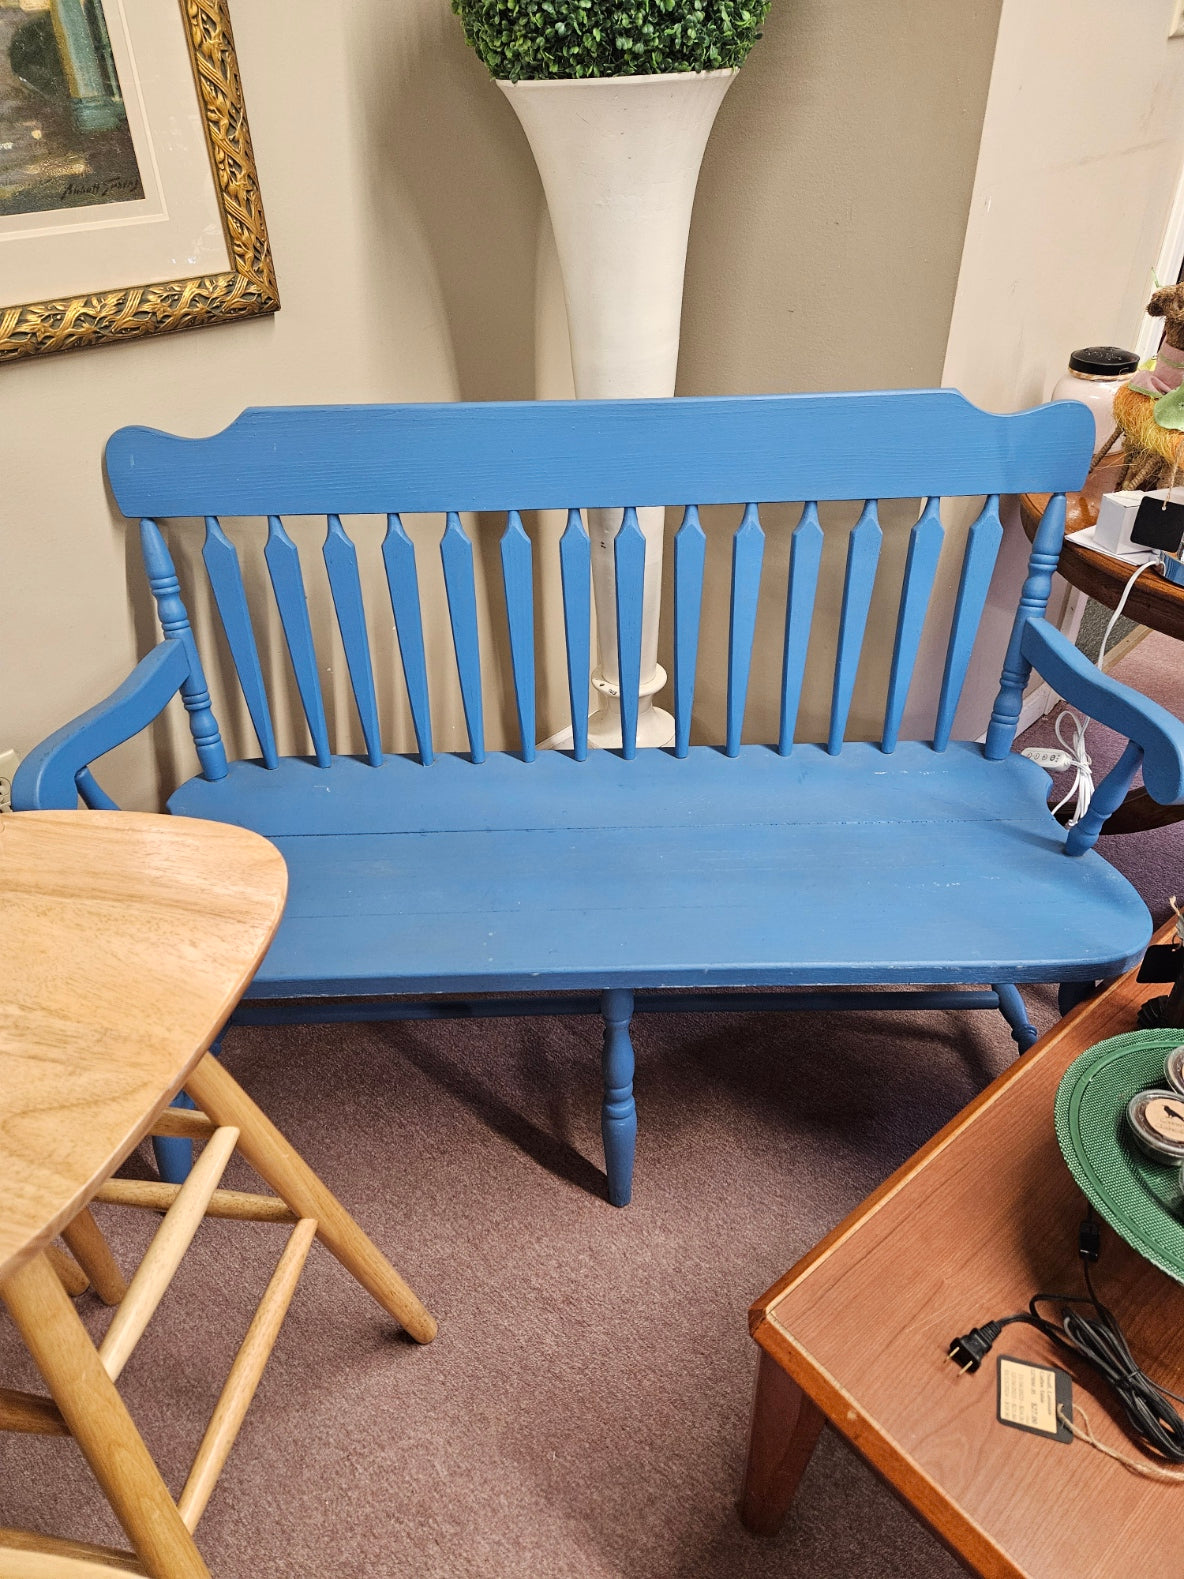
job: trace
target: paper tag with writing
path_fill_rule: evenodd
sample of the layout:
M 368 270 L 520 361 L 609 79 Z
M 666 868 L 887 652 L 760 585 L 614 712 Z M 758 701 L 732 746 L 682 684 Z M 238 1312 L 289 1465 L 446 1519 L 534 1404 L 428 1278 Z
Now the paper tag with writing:
M 1072 1418 L 1072 1382 L 1070 1376 L 1060 1368 L 1037 1365 L 1002 1355 L 997 1360 L 998 1382 L 998 1419 L 1000 1423 L 1066 1443 L 1073 1441 L 1071 1432 L 1058 1416 L 1058 1409 L 1062 1409 L 1067 1417 Z

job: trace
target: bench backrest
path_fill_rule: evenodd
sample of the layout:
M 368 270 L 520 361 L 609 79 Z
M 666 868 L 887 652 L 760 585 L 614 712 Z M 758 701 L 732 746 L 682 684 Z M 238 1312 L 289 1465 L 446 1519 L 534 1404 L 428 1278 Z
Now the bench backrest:
M 206 518 L 203 562 L 264 761 L 276 761 L 275 731 L 237 549 L 222 528 L 221 517 L 267 517 L 266 562 L 314 753 L 327 765 L 330 745 L 301 563 L 283 517 L 325 517 L 324 563 L 369 760 L 379 762 L 383 747 L 358 553 L 341 517 L 381 514 L 389 519 L 382 556 L 415 732 L 425 763 L 433 751 L 423 619 L 415 552 L 400 515 L 437 511 L 444 521 L 440 545 L 454 651 L 471 752 L 479 761 L 484 744 L 473 546 L 461 514 L 499 511 L 505 522 L 500 558 L 522 751 L 535 752 L 535 600 L 531 545 L 520 512 L 559 509 L 568 513 L 560 548 L 567 664 L 576 755 L 587 750 L 591 546 L 581 511 L 597 507 L 623 512 L 614 545 L 624 755 L 634 754 L 641 657 L 644 543 L 635 512 L 646 506 L 681 506 L 683 519 L 674 539 L 673 689 L 677 753 L 688 750 L 703 591 L 705 539 L 698 511 L 709 504 L 744 507 L 732 541 L 725 750 L 739 751 L 765 546 L 760 507 L 777 501 L 803 504 L 789 555 L 777 749 L 792 746 L 812 621 L 823 537 L 816 507 L 826 501 L 864 501 L 848 540 L 827 739 L 832 752 L 842 745 L 882 547 L 878 501 L 920 498 L 924 504 L 909 532 L 881 736 L 886 751 L 897 742 L 943 542 L 941 501 L 954 497 L 986 498 L 966 538 L 931 739 L 939 751 L 948 741 L 1000 544 L 999 495 L 1033 491 L 1055 495 L 1034 551 L 1022 607 L 1027 614 L 1042 613 L 1063 530 L 1063 493 L 1084 480 L 1095 434 L 1086 408 L 1069 402 L 1004 417 L 981 412 L 953 390 L 661 400 L 267 408 L 248 410 L 219 435 L 191 440 L 141 428 L 120 429 L 108 443 L 106 468 L 123 513 L 141 518 L 145 560 L 164 628 L 193 649 L 187 704 L 195 721 L 205 684 L 159 521 L 176 517 Z M 207 711 L 194 729 L 207 776 L 219 776 L 217 737 Z

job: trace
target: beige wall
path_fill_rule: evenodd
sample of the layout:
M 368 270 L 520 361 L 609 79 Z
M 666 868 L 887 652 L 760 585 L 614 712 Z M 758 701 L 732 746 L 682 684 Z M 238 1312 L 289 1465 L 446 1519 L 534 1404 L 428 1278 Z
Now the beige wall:
M 1075 346 L 1109 342 L 1134 347 L 1177 183 L 1184 169 L 1184 38 L 1167 40 L 1173 0 L 1125 0 L 1120 8 L 1104 0 L 1004 0 L 974 192 L 942 380 L 992 410 L 1012 410 L 1045 399 Z M 984 631 L 959 720 L 960 730 L 974 735 L 986 726 L 1028 547 L 1015 517 L 1011 518 Z
M 233 0 L 240 61 L 284 306 L 278 318 L 9 366 L 0 384 L 0 430 L 4 461 L 4 574 L 0 589 L 0 745 L 23 749 L 109 689 L 153 639 L 135 549 L 107 497 L 99 461 L 111 429 L 135 421 L 196 435 L 218 429 L 246 405 L 270 402 L 517 397 L 562 392 L 563 361 L 553 273 L 536 175 L 514 116 L 465 45 L 445 0 L 286 1 Z M 932 384 L 941 373 L 1000 0 L 907 0 L 871 9 L 855 0 L 775 0 L 764 38 L 727 99 L 707 155 L 691 242 L 680 385 L 682 393 Z M 125 750 L 106 773 L 110 788 L 133 804 L 151 804 L 156 786 L 147 751 Z M 773 613 L 761 637 L 767 662 L 749 731 L 765 735 L 775 684 Z M 444 744 L 460 739 L 444 646 L 436 647 Z M 862 681 L 870 697 L 879 684 L 887 636 L 882 620 Z M 383 688 L 398 744 L 408 742 L 393 677 Z M 348 721 L 330 643 L 326 645 L 327 686 Z M 724 560 L 718 556 L 708 615 L 718 629 Z M 544 691 L 544 726 L 564 722 L 545 711 L 562 694 L 553 672 Z M 718 694 L 704 687 L 704 728 L 715 728 Z M 381 661 L 390 654 L 389 631 L 376 630 Z M 227 702 L 224 723 L 236 734 L 237 706 Z

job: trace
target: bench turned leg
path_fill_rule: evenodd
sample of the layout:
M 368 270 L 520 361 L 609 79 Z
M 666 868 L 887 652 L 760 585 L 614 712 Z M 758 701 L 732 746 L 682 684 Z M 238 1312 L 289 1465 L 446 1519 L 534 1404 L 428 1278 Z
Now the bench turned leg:
M 629 1030 L 633 1009 L 633 992 L 628 989 L 612 989 L 602 993 L 602 1014 L 604 1022 L 602 1065 L 603 1080 L 602 1133 L 608 1183 L 608 1199 L 614 1206 L 623 1207 L 629 1203 L 631 1196 L 637 1122 L 633 1088 L 635 1061 Z
M 747 1458 L 739 1511 L 742 1523 L 755 1534 L 771 1536 L 777 1533 L 792 1502 L 825 1420 L 821 1411 L 768 1353 L 760 1350 Z
M 1038 1039 L 1037 1030 L 1029 1021 L 1022 997 L 1014 983 L 992 984 L 992 990 L 998 994 L 1000 1011 L 1011 1028 L 1011 1033 L 1020 1054 L 1025 1053 Z

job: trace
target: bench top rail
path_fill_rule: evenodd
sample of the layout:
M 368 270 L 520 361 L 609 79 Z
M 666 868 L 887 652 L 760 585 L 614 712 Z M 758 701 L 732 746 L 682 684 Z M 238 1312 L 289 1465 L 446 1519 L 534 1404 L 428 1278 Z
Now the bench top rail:
M 953 389 L 834 394 L 683 398 L 641 401 L 527 402 L 259 408 L 247 410 L 219 434 L 191 440 L 140 427 L 121 428 L 108 443 L 105 461 L 116 500 L 128 517 L 473 511 L 706 504 L 758 501 L 879 499 L 1071 490 L 1084 481 L 1094 437 L 1077 402 L 1062 402 L 1011 415 L 984 413 Z
M 960 551 L 943 526 L 942 498 L 975 498 L 982 506 L 961 540 L 956 596 L 944 640 L 943 679 L 929 738 L 938 751 L 948 745 L 1002 537 L 999 494 L 1035 490 L 1060 494 L 1082 481 L 1094 439 L 1088 412 L 1071 402 L 1007 416 L 982 413 L 953 390 L 701 399 L 256 409 L 208 439 L 184 439 L 142 428 L 121 429 L 108 445 L 107 464 L 116 498 L 127 514 L 142 516 L 143 552 L 168 635 L 186 636 L 175 569 L 158 522 L 171 517 L 205 517 L 203 557 L 221 624 L 265 764 L 278 760 L 274 717 L 240 556 L 221 518 L 261 516 L 268 522 L 264 562 L 313 756 L 327 766 L 333 753 L 307 573 L 284 518 L 317 515 L 325 522 L 324 570 L 368 762 L 383 761 L 382 721 L 372 655 L 373 582 L 363 571 L 348 517 L 378 514 L 387 518 L 381 555 L 410 714 L 423 762 L 435 755 L 421 559 L 401 517 L 427 513 L 441 517 L 440 564 L 456 676 L 472 760 L 485 757 L 485 691 L 492 656 L 478 616 L 481 595 L 469 512 L 497 512 L 503 630 L 522 755 L 535 756 L 540 552 L 522 513 L 558 507 L 567 513 L 558 551 L 571 726 L 577 759 L 587 753 L 592 573 L 587 511 L 610 511 L 624 756 L 635 755 L 644 620 L 646 545 L 636 511 L 649 506 L 675 506 L 672 667 L 677 756 L 689 750 L 709 558 L 701 508 L 731 505 L 738 515 L 731 539 L 723 745 L 729 757 L 741 749 L 762 597 L 770 587 L 769 533 L 791 536 L 783 597 L 778 751 L 792 750 L 812 642 L 834 642 L 827 750 L 837 754 L 846 735 L 869 626 L 891 602 L 895 629 L 879 739 L 885 752 L 895 749 L 926 632 L 932 632 L 939 562 Z M 855 501 L 857 518 L 847 533 L 838 603 L 823 598 L 826 532 L 817 507 Z M 883 503 L 915 499 L 902 568 L 885 568 Z M 209 754 L 209 700 L 199 665 L 184 696 Z M 768 506 L 800 503 L 796 524 L 787 526 Z

